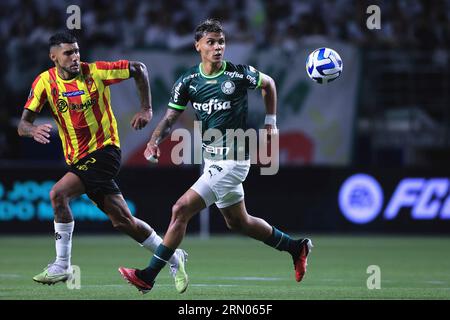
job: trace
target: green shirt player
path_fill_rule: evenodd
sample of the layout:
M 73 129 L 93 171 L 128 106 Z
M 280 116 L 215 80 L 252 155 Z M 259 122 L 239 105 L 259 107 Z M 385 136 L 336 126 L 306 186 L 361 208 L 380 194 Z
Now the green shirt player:
M 201 121 L 203 154 L 206 159 L 223 159 L 248 160 L 248 146 L 244 145 L 245 140 L 235 139 L 232 133 L 239 129 L 247 130 L 247 112 L 248 106 L 247 89 L 255 89 L 260 87 L 264 76 L 260 76 L 259 72 L 251 66 L 243 65 L 235 65 L 227 61 L 223 61 L 218 72 L 211 75 L 206 74 L 204 70 L 206 64 L 202 62 L 198 65 L 191 68 L 177 80 L 173 88 L 169 104 L 169 109 L 173 109 L 179 113 L 186 109 L 186 105 L 190 101 L 198 119 Z M 205 133 L 212 129 L 218 130 L 221 135 L 206 135 Z M 221 59 L 222 52 L 214 56 L 214 59 Z M 275 104 L 271 104 L 271 112 L 275 112 Z
M 203 130 L 216 129 L 223 133 L 222 137 L 213 141 L 203 140 L 205 166 L 203 174 L 185 194 L 181 196 L 172 208 L 171 221 L 162 243 L 157 249 L 150 262 L 149 266 L 143 270 L 120 267 L 119 271 L 125 279 L 145 294 L 153 288 L 156 277 L 183 240 L 189 220 L 203 209 L 215 203 L 224 217 L 227 225 L 230 229 L 249 236 L 281 251 L 285 251 L 291 254 L 294 264 L 296 282 L 301 281 L 306 271 L 307 258 L 312 246 L 312 241 L 308 238 L 296 240 L 272 226 L 262 219 L 248 214 L 245 205 L 242 183 L 247 176 L 251 163 L 244 151 L 244 159 L 229 157 L 231 150 L 225 149 L 230 144 L 225 143 L 227 139 L 226 129 L 246 129 L 246 123 L 248 103 L 247 98 L 247 90 L 261 88 L 266 111 L 265 127 L 271 135 L 276 132 L 276 86 L 272 78 L 247 65 L 236 65 L 224 60 L 225 38 L 220 22 L 209 19 L 198 26 L 195 31 L 195 47 L 201 57 L 201 63 L 193 67 L 180 77 L 173 87 L 167 112 L 154 131 L 143 155 L 148 159 L 157 159 L 160 155 L 159 145 L 169 134 L 171 128 L 190 101 L 197 116 L 201 121 Z M 226 158 L 216 156 L 227 154 Z

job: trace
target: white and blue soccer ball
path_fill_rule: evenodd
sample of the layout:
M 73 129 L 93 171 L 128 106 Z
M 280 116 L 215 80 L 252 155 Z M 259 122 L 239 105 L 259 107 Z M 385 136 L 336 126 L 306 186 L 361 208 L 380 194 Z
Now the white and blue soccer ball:
M 341 58 L 337 52 L 332 49 L 323 47 L 324 48 L 319 48 L 310 53 L 306 61 L 306 71 L 309 77 L 314 81 L 321 84 L 325 84 L 332 81 L 336 79 L 341 75 L 343 68 L 343 63 Z

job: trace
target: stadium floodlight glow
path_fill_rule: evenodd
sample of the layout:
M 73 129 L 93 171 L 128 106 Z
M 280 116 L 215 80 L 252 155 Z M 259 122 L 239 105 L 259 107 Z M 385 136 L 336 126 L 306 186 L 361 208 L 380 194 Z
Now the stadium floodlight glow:
M 348 178 L 341 187 L 338 200 L 340 209 L 343 215 L 350 221 L 357 224 L 365 224 L 375 219 L 381 211 L 383 204 L 383 192 L 380 185 L 372 176 L 365 174 L 355 174 Z

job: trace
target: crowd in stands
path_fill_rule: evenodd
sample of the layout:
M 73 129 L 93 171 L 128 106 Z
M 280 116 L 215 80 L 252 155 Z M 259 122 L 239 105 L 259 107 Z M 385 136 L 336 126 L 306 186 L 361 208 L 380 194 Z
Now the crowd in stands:
M 219 18 L 223 23 L 229 40 L 238 41 L 251 41 L 260 46 L 282 45 L 286 42 L 297 41 L 312 35 L 322 35 L 367 45 L 383 43 L 392 46 L 426 46 L 447 45 L 449 41 L 449 30 L 450 1 L 446 0 L 429 1 L 425 0 L 321 0 L 231 0 L 224 2 L 205 0 L 154 0 L 148 1 L 130 0 L 126 1 L 114 0 L 79 1 L 67 0 L 3 0 L 0 4 L 2 18 L 0 24 L 0 37 L 2 42 L 6 42 L 8 48 L 14 50 L 14 46 L 46 43 L 49 36 L 56 30 L 63 28 L 69 15 L 66 11 L 71 4 L 77 4 L 81 11 L 81 34 L 86 43 L 109 46 L 118 46 L 126 48 L 147 47 L 157 47 L 175 50 L 191 48 L 194 27 L 208 17 Z M 374 33 L 365 26 L 369 15 L 366 11 L 367 7 L 374 4 L 381 8 L 382 29 Z
M 362 47 L 436 49 L 447 50 L 450 44 L 450 0 L 319 0 L 229 0 L 225 1 L 199 0 L 152 0 L 148 1 L 132 0 L 123 1 L 115 0 L 76 1 L 72 0 L 1 0 L 0 5 L 0 43 L 1 47 L 0 82 L 2 93 L 0 102 L 0 158 L 13 152 L 5 141 L 9 140 L 3 129 L 12 117 L 17 117 L 29 89 L 29 85 L 38 72 L 51 66 L 48 56 L 47 42 L 50 35 L 66 28 L 66 23 L 71 13 L 67 13 L 67 7 L 77 4 L 81 13 L 81 29 L 75 31 L 82 45 L 83 55 L 87 57 L 90 49 L 102 47 L 130 50 L 135 49 L 191 50 L 193 43 L 193 31 L 198 24 L 207 18 L 217 18 L 223 23 L 228 42 L 248 42 L 259 48 L 276 46 L 291 52 L 301 43 L 312 37 L 322 37 L 350 42 Z M 367 7 L 374 4 L 381 8 L 381 30 L 369 30 L 365 24 L 370 14 L 366 12 Z M 10 81 L 19 77 L 22 81 Z

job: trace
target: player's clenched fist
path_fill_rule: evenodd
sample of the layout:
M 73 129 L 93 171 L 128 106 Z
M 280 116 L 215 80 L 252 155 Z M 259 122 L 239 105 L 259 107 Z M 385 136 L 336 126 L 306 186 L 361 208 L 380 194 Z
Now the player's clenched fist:
M 160 155 L 160 150 L 158 146 L 150 142 L 147 145 L 146 149 L 144 152 L 144 157 L 149 161 L 153 163 L 157 163 Z
M 50 133 L 52 128 L 52 124 L 43 124 L 38 126 L 37 126 L 33 129 L 32 134 L 34 140 L 42 144 L 46 144 L 50 143 Z
M 149 110 L 142 110 L 135 114 L 131 122 L 131 126 L 136 130 L 139 130 L 143 128 L 149 123 L 152 118 L 152 111 L 151 109 Z

